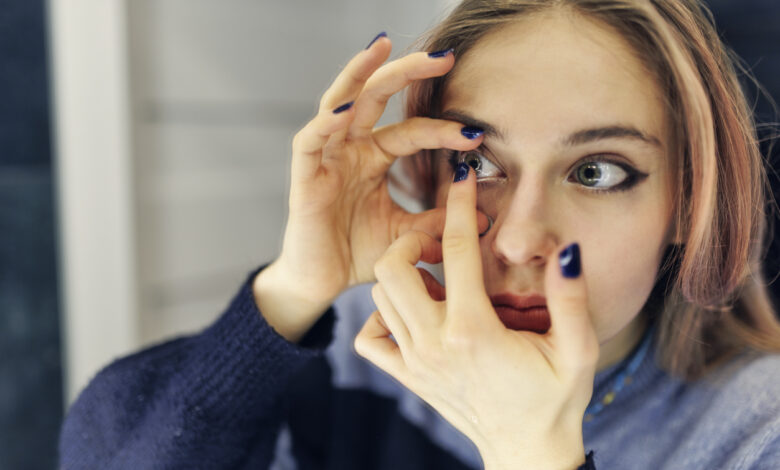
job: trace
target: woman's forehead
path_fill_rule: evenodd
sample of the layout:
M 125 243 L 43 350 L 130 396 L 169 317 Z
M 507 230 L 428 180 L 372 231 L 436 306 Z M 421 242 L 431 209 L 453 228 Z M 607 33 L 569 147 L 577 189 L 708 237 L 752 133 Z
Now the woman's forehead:
M 579 15 L 551 13 L 531 17 L 503 27 L 488 34 L 463 56 L 458 57 L 455 69 L 447 84 L 443 99 L 443 110 L 456 109 L 489 122 L 502 134 L 513 137 L 527 133 L 537 140 L 546 138 L 560 141 L 562 133 L 571 133 L 586 127 L 598 127 L 622 125 L 636 129 L 663 142 L 666 137 L 664 100 L 655 80 L 624 39 L 606 27 Z

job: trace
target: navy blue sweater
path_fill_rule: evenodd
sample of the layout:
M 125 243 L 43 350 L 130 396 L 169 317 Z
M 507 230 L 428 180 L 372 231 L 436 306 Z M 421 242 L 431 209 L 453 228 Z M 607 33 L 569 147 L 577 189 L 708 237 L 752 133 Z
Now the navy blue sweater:
M 474 445 L 411 392 L 359 357 L 352 351 L 352 340 L 365 319 L 374 310 L 367 285 L 341 297 L 297 345 L 279 336 L 264 320 L 256 306 L 251 289 L 252 275 L 220 318 L 200 334 L 176 339 L 114 362 L 98 374 L 71 407 L 61 432 L 60 453 L 62 469 L 317 469 L 350 470 L 445 469 L 452 470 L 481 468 L 481 461 Z M 778 390 L 778 357 L 745 358 L 731 370 L 747 372 L 722 376 L 728 382 L 715 388 L 681 384 L 656 368 L 651 354 L 644 358 L 632 381 L 595 416 L 588 416 L 583 426 L 586 449 L 595 449 L 595 460 L 590 453 L 587 465 L 609 468 L 780 468 L 780 457 Z M 597 374 L 592 403 L 604 402 L 615 378 L 637 352 L 632 353 L 625 361 Z M 759 388 L 770 394 L 745 404 L 745 397 Z M 715 433 L 710 426 L 725 419 L 729 426 Z

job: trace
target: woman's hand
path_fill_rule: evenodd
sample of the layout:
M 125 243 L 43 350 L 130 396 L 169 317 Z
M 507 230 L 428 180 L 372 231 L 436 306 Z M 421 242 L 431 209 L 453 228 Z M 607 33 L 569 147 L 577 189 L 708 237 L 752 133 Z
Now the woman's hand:
M 280 257 L 260 275 L 275 277 L 265 290 L 256 288 L 256 296 L 263 312 L 267 314 L 270 301 L 263 302 L 263 293 L 284 292 L 287 306 L 297 299 L 325 308 L 346 287 L 374 280 L 373 265 L 399 235 L 411 229 L 423 231 L 439 239 L 443 228 L 444 210 L 438 209 L 418 214 L 407 213 L 389 197 L 387 174 L 390 166 L 398 157 L 414 154 L 423 149 L 447 148 L 461 150 L 477 148 L 482 137 L 470 139 L 461 134 L 462 125 L 456 122 L 423 118 L 414 118 L 375 130 L 374 126 L 381 116 L 390 97 L 414 81 L 443 75 L 451 69 L 455 60 L 452 52 L 432 57 L 422 51 L 382 65 L 392 51 L 389 39 L 381 35 L 367 49 L 360 52 L 350 61 L 321 99 L 318 115 L 294 137 L 288 219 Z M 483 215 L 482 225 L 487 226 L 487 218 Z M 288 306 L 286 316 L 292 315 Z
M 371 291 L 378 309 L 368 320 L 354 342 L 357 352 L 394 377 L 436 409 L 446 419 L 475 443 L 487 468 L 575 468 L 583 462 L 582 419 L 591 396 L 599 345 L 588 311 L 585 283 L 582 275 L 574 279 L 562 277 L 558 260 L 553 258 L 546 265 L 545 290 L 552 326 L 546 334 L 508 330 L 500 321 L 484 288 L 476 215 L 476 189 L 474 172 L 470 170 L 468 178 L 451 186 L 446 211 L 447 216 L 442 243 L 422 232 L 408 232 L 395 241 L 375 266 L 378 282 Z M 443 259 L 446 284 L 446 301 L 444 289 L 431 275 L 414 266 L 419 260 L 436 264 Z

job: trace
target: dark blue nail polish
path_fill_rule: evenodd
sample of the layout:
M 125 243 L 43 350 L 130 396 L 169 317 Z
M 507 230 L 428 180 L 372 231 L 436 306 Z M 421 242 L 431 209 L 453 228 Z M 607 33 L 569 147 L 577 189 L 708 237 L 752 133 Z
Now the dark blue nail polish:
M 453 47 L 449 49 L 439 51 L 431 52 L 428 54 L 429 58 L 442 58 L 454 52 L 454 51 Z
M 333 111 L 334 114 L 338 114 L 345 111 L 349 109 L 353 106 L 354 102 L 355 101 L 351 101 L 351 102 L 346 103 L 337 107 Z
M 460 162 L 457 167 L 455 173 L 454 178 L 454 182 L 458 182 L 464 180 L 468 177 L 470 166 L 464 162 Z
M 484 133 L 484 130 L 480 128 L 471 126 L 466 126 L 461 129 L 461 134 L 465 137 L 471 140 L 476 139 Z
M 564 249 L 559 255 L 559 262 L 561 269 L 562 275 L 567 278 L 575 278 L 579 277 L 581 271 L 580 252 L 578 243 L 573 243 Z
M 369 49 L 376 41 L 383 37 L 387 37 L 387 33 L 383 31 L 384 32 L 381 32 L 371 41 L 365 49 Z

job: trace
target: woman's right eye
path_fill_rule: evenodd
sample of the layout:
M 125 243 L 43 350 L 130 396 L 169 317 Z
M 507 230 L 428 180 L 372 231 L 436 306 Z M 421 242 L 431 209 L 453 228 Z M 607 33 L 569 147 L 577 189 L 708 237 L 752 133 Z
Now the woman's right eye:
M 499 168 L 481 153 L 477 150 L 472 150 L 468 151 L 453 151 L 449 159 L 453 172 L 461 162 L 465 162 L 474 169 L 477 176 L 477 180 L 499 177 L 503 171 Z

